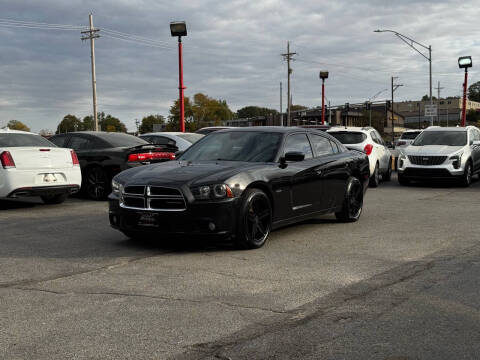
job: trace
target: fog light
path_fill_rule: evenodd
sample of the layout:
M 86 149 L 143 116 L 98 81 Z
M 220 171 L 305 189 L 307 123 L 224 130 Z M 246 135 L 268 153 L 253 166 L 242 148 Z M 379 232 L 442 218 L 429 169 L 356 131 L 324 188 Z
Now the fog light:
M 214 231 L 216 228 L 215 224 L 213 222 L 209 222 L 208 226 L 210 231 Z

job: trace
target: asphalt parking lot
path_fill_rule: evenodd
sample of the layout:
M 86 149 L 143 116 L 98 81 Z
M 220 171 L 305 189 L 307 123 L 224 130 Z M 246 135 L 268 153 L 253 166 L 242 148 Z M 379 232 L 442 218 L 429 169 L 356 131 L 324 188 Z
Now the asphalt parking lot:
M 46 206 L 34 199 L 27 201 L 0 201 L 0 359 L 74 359 L 255 358 L 283 358 L 280 353 L 273 357 L 271 350 L 274 341 L 263 336 L 276 331 L 280 339 L 287 331 L 293 340 L 308 319 L 317 319 L 324 324 L 321 328 L 332 336 L 337 335 L 339 323 L 344 327 L 357 316 L 354 310 L 341 309 L 349 301 L 362 300 L 388 314 L 401 296 L 435 286 L 440 280 L 461 272 L 463 262 L 478 263 L 480 224 L 478 220 L 480 197 L 480 180 L 467 189 L 446 185 L 400 187 L 394 177 L 392 183 L 382 183 L 379 188 L 367 190 L 362 218 L 357 223 L 343 224 L 336 222 L 333 216 L 326 216 L 273 232 L 268 243 L 261 250 L 237 251 L 228 244 L 202 243 L 189 240 L 152 243 L 133 242 L 108 226 L 107 203 L 72 198 L 62 205 Z M 305 358 L 340 358 L 333 342 L 328 350 L 303 344 L 315 354 L 302 353 Z M 287 341 L 274 346 L 286 359 L 289 351 L 300 351 Z M 364 358 L 388 359 L 378 343 L 375 354 Z M 428 279 L 419 279 L 433 268 L 444 270 Z M 444 267 L 431 265 L 457 259 L 459 264 Z M 478 308 L 470 316 L 480 320 Z M 395 290 L 395 286 L 413 286 L 407 289 Z M 363 358 L 348 355 L 344 353 L 343 358 Z

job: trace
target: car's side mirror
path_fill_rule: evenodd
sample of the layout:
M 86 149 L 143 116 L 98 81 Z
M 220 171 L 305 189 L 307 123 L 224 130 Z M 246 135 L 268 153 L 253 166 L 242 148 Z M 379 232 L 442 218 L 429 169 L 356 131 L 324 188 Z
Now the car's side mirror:
M 294 162 L 303 161 L 305 158 L 305 154 L 302 152 L 293 151 L 291 152 L 287 152 L 284 157 L 286 162 Z

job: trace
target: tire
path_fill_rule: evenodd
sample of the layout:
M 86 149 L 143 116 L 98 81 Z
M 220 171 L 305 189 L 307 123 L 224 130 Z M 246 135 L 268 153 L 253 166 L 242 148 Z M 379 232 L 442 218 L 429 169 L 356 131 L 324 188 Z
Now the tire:
M 90 199 L 97 200 L 105 200 L 110 192 L 110 182 L 108 177 L 106 173 L 102 168 L 98 167 L 93 167 L 87 170 L 84 183 L 85 185 L 85 193 Z
M 469 187 L 472 181 L 473 171 L 473 169 L 471 161 L 469 159 L 466 164 L 464 174 L 461 179 L 460 182 L 461 186 L 465 187 Z
M 363 187 L 361 183 L 357 178 L 351 177 L 347 183 L 345 195 L 344 200 L 341 211 L 334 213 L 337 219 L 342 222 L 354 222 L 358 220 L 362 212 L 363 206 Z
M 41 196 L 42 201 L 46 204 L 50 204 L 48 205 L 55 204 L 60 204 L 64 202 L 67 199 L 68 195 L 66 194 L 57 194 L 55 195 L 47 195 Z
M 390 181 L 391 180 L 392 170 L 392 165 L 391 167 L 392 162 L 392 158 L 390 158 L 389 161 L 389 165 L 386 172 L 382 176 L 382 180 L 386 182 Z
M 268 239 L 271 230 L 272 212 L 270 200 L 264 192 L 255 188 L 246 189 L 242 197 L 242 203 L 240 207 L 240 213 L 237 225 L 237 229 L 235 238 L 235 242 L 238 247 L 242 249 L 256 249 L 262 247 Z
M 375 167 L 374 172 L 370 177 L 369 182 L 369 186 L 373 188 L 379 187 L 378 186 L 380 181 L 379 178 L 379 169 L 378 162 Z
M 406 179 L 402 176 L 404 175 L 398 174 L 398 180 L 399 184 L 405 186 L 409 185 L 410 181 Z

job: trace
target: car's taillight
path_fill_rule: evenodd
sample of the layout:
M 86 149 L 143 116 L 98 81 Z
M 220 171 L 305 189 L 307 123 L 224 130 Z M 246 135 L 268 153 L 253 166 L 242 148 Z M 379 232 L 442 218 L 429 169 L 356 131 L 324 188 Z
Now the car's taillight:
M 154 152 L 152 153 L 134 153 L 129 155 L 128 158 L 128 162 L 144 162 L 154 160 L 164 159 L 173 160 L 175 159 L 175 155 L 174 153 L 164 152 Z
M 373 149 L 373 145 L 371 144 L 367 144 L 364 148 L 364 152 L 365 152 L 367 156 L 371 154 Z
M 71 154 L 72 162 L 73 166 L 78 166 L 80 165 L 79 162 L 78 158 L 74 150 L 71 150 Z
M 3 168 L 7 169 L 16 167 L 15 163 L 9 151 L 5 151 L 0 154 L 0 160 Z

